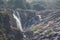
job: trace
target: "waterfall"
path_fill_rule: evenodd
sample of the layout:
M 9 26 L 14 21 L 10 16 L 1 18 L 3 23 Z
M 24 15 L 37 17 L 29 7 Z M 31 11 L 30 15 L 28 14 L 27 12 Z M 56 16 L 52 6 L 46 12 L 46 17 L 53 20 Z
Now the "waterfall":
M 22 27 L 21 22 L 20 16 L 18 11 L 14 11 L 13 9 L 13 16 L 16 21 L 17 24 L 17 28 L 20 29 L 21 33 L 22 32 L 24 38 L 26 38 L 26 34 L 25 36 L 24 31 Z M 17 15 L 17 16 L 16 17 L 16 15 Z
M 14 11 L 13 9 L 13 16 L 16 21 L 17 24 L 17 28 L 21 30 L 20 31 L 24 32 L 23 31 L 23 28 L 22 28 L 20 16 L 18 11 Z M 16 17 L 16 15 L 17 15 L 17 16 Z
M 36 15 L 38 16 L 40 21 L 42 21 L 42 19 L 41 15 Z

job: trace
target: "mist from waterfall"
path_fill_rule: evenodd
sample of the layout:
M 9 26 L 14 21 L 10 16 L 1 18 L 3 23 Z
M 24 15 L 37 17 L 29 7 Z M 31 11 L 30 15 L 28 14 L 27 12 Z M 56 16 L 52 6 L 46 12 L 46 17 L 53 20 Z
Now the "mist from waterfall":
M 18 11 L 14 11 L 13 9 L 13 16 L 16 21 L 17 24 L 17 28 L 21 30 L 20 31 L 24 32 L 23 31 L 23 28 L 22 28 L 20 16 Z M 17 15 L 17 16 L 16 17 L 16 15 Z

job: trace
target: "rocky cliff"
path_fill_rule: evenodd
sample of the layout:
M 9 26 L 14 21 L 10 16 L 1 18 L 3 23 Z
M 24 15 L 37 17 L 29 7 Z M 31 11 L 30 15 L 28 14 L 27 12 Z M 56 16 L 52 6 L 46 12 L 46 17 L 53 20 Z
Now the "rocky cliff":
M 13 22 L 14 18 L 13 20 L 12 12 L 8 10 L 5 8 L 1 8 L 0 11 L 0 40 L 23 40 L 22 36 L 23 38 L 21 31 L 17 30 L 17 28 L 12 25 L 14 25 Z
M 25 30 L 25 33 L 24 33 L 26 36 L 24 39 L 23 34 L 19 29 L 18 30 L 16 24 L 16 20 L 14 19 L 12 13 L 13 15 L 13 12 L 7 9 L 3 8 L 1 8 L 0 11 L 0 40 L 60 40 L 60 9 L 50 10 L 36 11 L 32 11 L 26 10 L 28 11 L 23 10 L 19 10 L 21 11 L 18 10 L 20 16 L 23 29 Z M 41 15 L 42 20 L 40 22 L 39 16 L 37 15 Z

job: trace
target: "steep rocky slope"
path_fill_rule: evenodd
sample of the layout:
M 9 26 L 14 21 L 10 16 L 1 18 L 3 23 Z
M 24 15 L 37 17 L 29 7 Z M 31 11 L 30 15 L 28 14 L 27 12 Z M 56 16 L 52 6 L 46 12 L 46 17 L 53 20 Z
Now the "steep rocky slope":
M 7 9 L 1 9 L 0 12 L 0 39 L 3 40 L 60 40 L 60 9 L 50 10 L 36 11 L 30 11 L 26 10 L 28 11 L 25 11 L 21 10 L 23 11 L 18 11 L 20 14 L 22 26 L 24 30 L 26 30 L 24 34 L 26 35 L 25 39 L 23 36 L 23 34 L 21 31 L 20 32 L 18 28 L 17 30 L 16 24 L 16 20 L 14 19 L 12 13 L 13 15 L 13 12 Z M 36 15 L 41 15 L 42 20 L 40 21 L 39 17 Z
M 14 21 L 13 17 L 12 12 L 5 8 L 1 8 L 0 11 L 0 40 L 23 40 L 23 37 L 21 31 L 17 30 L 18 29 L 14 26 L 12 25 L 14 25 L 13 22 Z
M 46 17 L 43 18 L 43 21 L 39 24 L 31 28 L 30 30 L 34 32 L 33 35 L 34 33 L 34 35 L 30 37 L 34 37 L 30 39 L 35 40 L 60 40 L 60 9 L 57 10 L 52 10 L 48 11 L 50 10 L 44 11 L 43 11 L 40 13 L 39 14 Z M 47 14 L 47 12 L 48 12 L 48 13 Z M 48 15 L 45 15 L 46 14 Z

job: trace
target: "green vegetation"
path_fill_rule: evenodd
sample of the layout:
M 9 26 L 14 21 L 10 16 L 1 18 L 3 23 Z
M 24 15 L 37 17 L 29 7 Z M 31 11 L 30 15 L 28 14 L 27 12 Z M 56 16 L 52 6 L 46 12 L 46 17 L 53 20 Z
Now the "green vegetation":
M 4 26 L 1 24 L 3 24 L 2 21 L 2 14 L 0 12 L 0 27 Z
M 31 28 L 30 30 L 34 32 L 41 29 L 48 24 L 44 24 L 42 25 L 38 25 Z
M 3 40 L 7 38 L 3 36 L 6 36 L 4 35 L 5 33 L 4 34 L 5 30 L 4 28 L 3 21 L 4 16 L 1 12 L 0 15 L 0 40 Z

